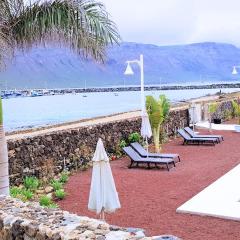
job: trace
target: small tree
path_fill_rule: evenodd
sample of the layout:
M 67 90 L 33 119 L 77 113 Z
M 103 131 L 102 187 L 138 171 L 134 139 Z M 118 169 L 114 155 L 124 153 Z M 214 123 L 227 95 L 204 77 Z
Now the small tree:
M 213 114 L 217 111 L 219 104 L 217 103 L 210 103 L 208 106 L 209 120 L 209 131 L 212 132 L 212 120 Z
M 163 139 L 164 131 L 163 124 L 166 120 L 168 116 L 170 108 L 170 104 L 168 99 L 167 99 L 165 95 L 161 95 L 160 94 L 159 99 L 156 99 L 152 96 L 147 96 L 146 101 L 146 106 L 150 121 L 153 133 L 153 138 L 155 146 L 155 150 L 156 152 L 160 152 Z
M 239 99 L 236 101 L 232 100 L 233 114 L 233 116 L 238 118 L 238 124 L 240 124 L 240 103 Z

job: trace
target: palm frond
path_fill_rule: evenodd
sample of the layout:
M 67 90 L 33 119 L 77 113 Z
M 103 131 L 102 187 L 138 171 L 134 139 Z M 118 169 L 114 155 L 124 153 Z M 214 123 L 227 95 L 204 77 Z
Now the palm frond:
M 164 121 L 166 120 L 169 114 L 170 108 L 170 103 L 169 99 L 167 99 L 165 95 L 160 95 L 159 98 L 160 104 L 162 108 Z
M 6 61 L 7 61 L 12 58 L 13 54 L 13 46 L 11 40 L 11 36 L 10 38 L 8 27 L 2 23 L 2 25 L 0 21 L 0 69 L 6 66 Z
M 146 99 L 146 106 L 149 117 L 150 123 L 153 129 L 155 129 L 159 127 L 159 126 L 163 121 L 163 110 L 161 106 L 160 102 L 153 97 L 151 96 L 147 96 Z
M 105 50 L 107 45 L 117 43 L 121 40 L 116 26 L 109 16 L 103 4 L 93 0 L 62 0 L 38 1 L 32 4 L 24 5 L 24 0 L 2 0 L 0 3 L 0 25 L 4 26 L 4 29 L 0 27 L 0 46 L 7 46 L 4 48 L 14 49 L 19 48 L 24 50 L 31 48 L 35 45 L 51 42 L 66 46 L 73 50 L 73 51 L 86 57 L 90 56 L 96 60 L 103 61 L 105 57 Z M 0 51 L 0 61 L 1 63 L 6 50 Z

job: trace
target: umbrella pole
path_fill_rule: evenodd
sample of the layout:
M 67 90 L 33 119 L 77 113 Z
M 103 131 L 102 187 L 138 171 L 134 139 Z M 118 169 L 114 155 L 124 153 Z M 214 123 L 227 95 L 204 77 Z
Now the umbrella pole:
M 100 215 L 100 219 L 103 221 L 105 221 L 105 214 L 104 209 L 102 209 Z
M 146 136 L 145 140 L 147 148 L 147 159 L 148 157 L 149 150 L 148 147 L 148 141 Z

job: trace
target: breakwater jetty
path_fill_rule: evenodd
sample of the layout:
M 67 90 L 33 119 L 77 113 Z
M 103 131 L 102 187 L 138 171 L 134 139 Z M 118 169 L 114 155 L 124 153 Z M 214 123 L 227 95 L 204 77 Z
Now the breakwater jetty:
M 144 87 L 145 91 L 149 91 L 166 90 L 174 90 L 203 89 L 212 89 L 231 88 L 240 88 L 240 83 L 229 84 L 225 83 L 227 84 L 217 84 L 197 85 L 176 85 L 150 86 L 146 86 Z M 141 90 L 140 86 L 132 86 L 128 87 L 118 87 L 90 88 L 85 89 L 81 88 L 65 89 L 58 90 L 62 93 L 69 93 L 73 92 L 77 93 L 94 92 L 114 92 L 133 91 L 139 91 Z
M 14 94 L 16 90 L 2 90 L 2 95 L 3 97 L 10 94 L 11 93 L 13 93 L 9 95 L 13 97 L 20 96 L 29 96 L 33 97 L 37 96 L 54 95 L 69 94 L 84 93 L 105 92 L 115 92 L 136 91 L 140 91 L 140 86 L 127 86 L 123 87 L 103 87 L 81 88 L 67 88 L 45 89 L 34 89 L 28 90 L 30 89 L 21 89 L 17 90 L 17 94 L 18 95 Z M 195 85 L 169 85 L 155 86 L 157 85 L 151 86 L 145 86 L 145 91 L 171 90 L 175 90 L 208 89 L 213 89 L 234 88 L 240 88 L 240 83 L 219 83 L 217 84 Z M 34 91 L 34 94 L 30 93 Z

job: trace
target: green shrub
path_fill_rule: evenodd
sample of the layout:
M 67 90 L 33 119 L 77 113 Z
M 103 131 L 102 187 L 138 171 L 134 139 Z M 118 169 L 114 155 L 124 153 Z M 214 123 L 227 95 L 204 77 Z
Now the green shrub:
M 28 200 L 32 199 L 34 195 L 32 191 L 28 189 L 24 189 L 22 192 L 22 195 Z
M 51 197 L 47 196 L 48 195 L 43 195 L 42 197 L 41 195 L 39 202 L 41 206 L 48 207 L 52 204 L 53 204 Z
M 10 195 L 15 198 L 17 198 L 23 201 L 24 202 L 33 198 L 33 192 L 32 194 L 31 190 L 23 188 L 24 189 L 17 187 L 12 187 L 10 190 Z
M 125 140 L 121 140 L 119 144 L 120 149 L 121 149 L 127 146 L 127 142 Z
M 58 208 L 58 205 L 54 203 L 50 203 L 52 204 L 48 205 L 48 208 Z
M 51 185 L 55 191 L 63 188 L 63 185 L 60 181 L 56 180 L 52 180 L 51 183 Z
M 39 187 L 39 180 L 35 177 L 25 177 L 24 181 L 24 185 L 26 189 L 35 190 Z
M 213 102 L 215 103 L 210 103 L 208 106 L 208 110 L 211 115 L 215 113 L 218 109 L 219 105 L 219 103 Z
M 10 195 L 14 198 L 15 198 L 19 195 L 22 195 L 23 190 L 21 188 L 17 187 L 11 187 L 10 190 Z
M 57 190 L 55 192 L 55 196 L 59 199 L 64 199 L 66 195 L 65 191 L 62 189 Z
M 68 181 L 69 177 L 69 173 L 65 171 L 64 170 L 61 174 L 59 181 L 64 184 Z
M 233 114 L 234 117 L 238 117 L 238 124 L 240 124 L 240 104 L 239 99 L 236 101 L 232 100 Z
M 140 142 L 141 137 L 139 133 L 135 132 L 133 133 L 131 133 L 128 138 L 128 141 L 131 143 L 136 142 Z
M 48 195 L 45 195 L 41 196 L 41 197 L 39 201 L 40 205 L 44 207 L 51 208 L 57 208 L 58 206 L 57 204 L 53 203 L 51 197 L 47 196 Z
M 227 110 L 224 110 L 223 114 L 224 120 L 228 120 L 231 119 L 232 113 L 231 111 L 226 109 Z

